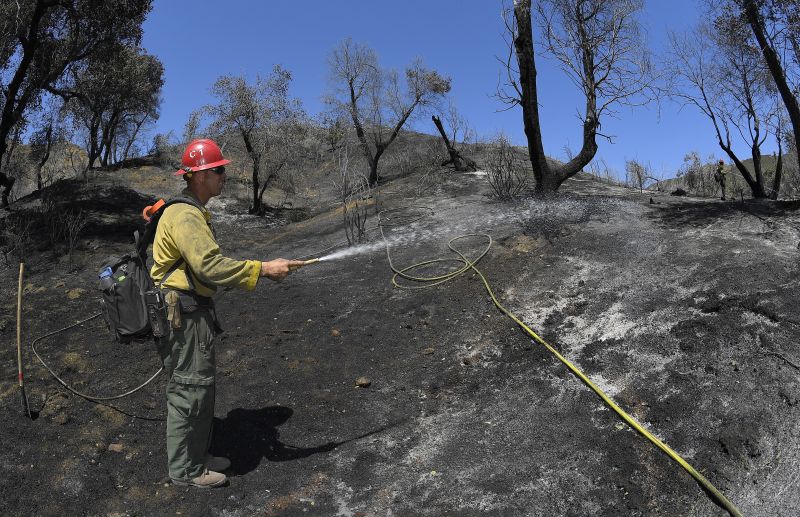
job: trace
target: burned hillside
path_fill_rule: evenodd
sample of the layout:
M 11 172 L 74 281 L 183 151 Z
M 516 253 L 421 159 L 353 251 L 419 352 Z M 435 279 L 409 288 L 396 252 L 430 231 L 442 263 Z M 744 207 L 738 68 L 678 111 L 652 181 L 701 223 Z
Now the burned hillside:
M 558 196 L 497 203 L 481 174 L 443 174 L 420 195 L 420 175 L 394 179 L 375 193 L 383 210 L 411 210 L 407 223 L 368 233 L 362 252 L 302 269 L 283 283 L 261 283 L 253 293 L 224 290 L 216 301 L 225 330 L 218 342 L 218 395 L 212 450 L 233 460 L 229 487 L 200 493 L 168 484 L 163 447 L 163 376 L 130 397 L 102 404 L 90 403 L 62 389 L 31 354 L 30 341 L 96 313 L 95 268 L 107 255 L 128 250 L 123 229 L 132 226 L 144 201 L 162 194 L 122 185 L 93 190 L 78 182 L 73 186 L 88 214 L 103 214 L 117 239 L 86 234 L 72 266 L 50 260 L 47 250 L 32 253 L 23 296 L 26 388 L 36 420 L 23 417 L 15 382 L 16 263 L 2 266 L 0 302 L 0 362 L 7 382 L 0 397 L 3 422 L 4 507 L 23 514 L 196 515 L 726 515 L 686 472 L 624 423 L 556 359 L 495 308 L 474 271 L 428 290 L 392 288 L 386 245 L 397 269 L 435 258 L 454 258 L 446 243 L 462 234 L 489 234 L 494 244 L 477 264 L 501 302 L 581 370 L 628 413 L 687 460 L 748 515 L 794 515 L 800 500 L 794 477 L 798 464 L 798 369 L 797 275 L 798 220 L 796 203 L 726 202 L 645 194 L 582 177 L 569 181 Z M 64 380 L 85 393 L 108 395 L 138 386 L 160 367 L 152 344 L 117 345 L 98 319 L 40 342 L 36 349 Z M 224 195 L 213 206 L 222 248 L 239 258 L 313 257 L 343 248 L 342 214 L 324 209 L 306 221 L 269 226 Z M 480 237 L 460 239 L 457 248 L 473 259 L 486 244 Z M 416 272 L 435 276 L 452 267 L 441 263 Z M 373 209 L 367 226 L 377 223 Z M 120 201 L 111 207 L 103 196 Z

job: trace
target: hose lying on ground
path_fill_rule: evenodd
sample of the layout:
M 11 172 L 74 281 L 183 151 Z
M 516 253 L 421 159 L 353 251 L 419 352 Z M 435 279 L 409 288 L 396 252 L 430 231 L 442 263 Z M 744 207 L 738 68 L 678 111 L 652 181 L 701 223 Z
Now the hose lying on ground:
M 163 367 L 160 369 L 141 385 L 122 394 L 109 396 L 95 396 L 80 392 L 69 385 L 57 375 L 43 359 L 36 350 L 36 344 L 41 341 L 47 338 L 78 326 L 99 317 L 102 313 L 98 313 L 64 328 L 58 329 L 37 338 L 32 342 L 31 347 L 38 360 L 49 372 L 64 388 L 78 396 L 90 401 L 101 402 L 119 399 L 126 397 L 140 390 L 149 384 L 162 372 Z
M 407 225 L 420 219 L 425 216 L 417 213 L 410 216 L 391 216 L 392 213 L 403 213 L 403 208 L 379 212 L 378 228 L 384 241 L 388 261 L 393 274 L 392 283 L 395 287 L 405 289 L 420 289 L 433 287 L 453 279 L 470 270 L 474 271 L 482 281 L 495 306 L 525 331 L 529 336 L 548 350 L 593 391 L 632 428 L 646 438 L 676 462 L 685 470 L 733 517 L 742 517 L 740 511 L 709 481 L 678 454 L 642 426 L 615 403 L 581 371 L 510 311 L 501 304 L 494 293 L 488 280 L 475 265 L 491 250 L 492 238 L 487 234 L 468 234 L 457 236 L 448 242 L 449 249 L 457 254 L 459 258 L 440 258 L 421 262 L 399 269 L 393 264 L 389 243 L 383 228 Z M 123 394 L 104 397 L 98 397 L 79 392 L 71 387 L 52 370 L 39 355 L 35 348 L 36 343 L 51 336 L 75 327 L 98 317 L 99 313 L 71 325 L 51 332 L 34 340 L 32 344 L 32 348 L 37 358 L 56 380 L 72 393 L 91 401 L 105 401 L 123 398 L 143 388 L 155 379 L 161 373 L 163 367 L 141 385 Z M 477 237 L 486 239 L 486 245 L 474 260 L 469 259 L 453 245 L 456 241 Z M 408 273 L 421 267 L 437 263 L 454 263 L 463 264 L 459 268 L 443 275 L 433 276 L 416 276 Z M 398 282 L 399 277 L 422 285 L 403 285 Z M 433 211 L 426 207 L 415 207 L 419 210 Z
M 383 228 L 402 225 L 381 212 L 378 224 L 381 229 L 381 235 L 385 242 L 387 258 L 393 274 L 392 283 L 395 287 L 405 289 L 416 289 L 429 288 L 451 280 L 470 270 L 474 271 L 482 281 L 495 306 L 526 332 L 532 339 L 546 348 L 602 399 L 604 403 L 614 411 L 632 428 L 650 441 L 684 469 L 733 517 L 741 517 L 741 511 L 730 501 L 709 481 L 677 453 L 647 430 L 614 402 L 579 369 L 539 336 L 515 315 L 501 304 L 494 293 L 488 280 L 476 265 L 488 252 L 492 244 L 492 237 L 487 234 L 469 234 L 457 236 L 448 242 L 448 248 L 459 256 L 455 258 L 442 258 L 424 261 L 402 268 L 395 267 L 392 260 L 389 241 L 384 234 Z M 436 276 L 416 276 L 409 273 L 415 269 L 437 263 L 452 263 L 456 262 L 462 265 L 452 272 Z M 486 239 L 486 245 L 474 259 L 470 260 L 454 245 L 457 241 L 476 237 Z M 398 282 L 399 277 L 421 285 L 405 285 Z

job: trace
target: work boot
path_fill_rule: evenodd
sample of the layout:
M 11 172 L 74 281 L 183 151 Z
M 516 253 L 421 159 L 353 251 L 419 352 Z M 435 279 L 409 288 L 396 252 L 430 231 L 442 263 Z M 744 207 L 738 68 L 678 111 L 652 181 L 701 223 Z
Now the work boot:
M 214 456 L 209 453 L 206 457 L 205 466 L 208 470 L 217 472 L 221 472 L 227 470 L 231 466 L 231 462 L 228 458 L 222 457 L 218 457 Z
M 225 484 L 227 480 L 226 476 L 218 472 L 212 471 L 206 468 L 201 475 L 188 480 L 172 479 L 172 484 L 183 486 L 191 486 L 199 488 L 213 488 L 221 486 Z

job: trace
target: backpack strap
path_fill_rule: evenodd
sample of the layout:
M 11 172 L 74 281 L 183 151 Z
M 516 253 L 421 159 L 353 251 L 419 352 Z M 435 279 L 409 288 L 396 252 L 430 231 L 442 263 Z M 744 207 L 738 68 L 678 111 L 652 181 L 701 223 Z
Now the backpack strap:
M 184 261 L 183 257 L 181 257 L 175 261 L 166 272 L 159 283 L 158 287 L 160 290 L 163 284 L 180 266 Z M 191 279 L 190 275 L 187 276 L 188 281 L 192 290 L 196 290 Z
M 176 196 L 164 203 L 156 212 L 151 215 L 150 219 L 145 226 L 144 232 L 141 236 L 137 229 L 134 233 L 134 237 L 137 255 L 142 259 L 143 263 L 146 261 L 148 246 L 153 243 L 160 218 L 167 207 L 174 204 L 183 203 L 192 205 L 202 212 L 205 208 L 196 200 L 187 196 Z M 162 279 L 159 283 L 159 288 L 169 277 L 176 270 L 185 262 L 183 257 L 179 257 L 169 268 Z M 187 263 L 187 268 L 190 272 L 186 275 L 191 291 L 197 291 L 192 276 L 195 276 Z M 211 290 L 211 288 L 198 279 L 201 285 Z

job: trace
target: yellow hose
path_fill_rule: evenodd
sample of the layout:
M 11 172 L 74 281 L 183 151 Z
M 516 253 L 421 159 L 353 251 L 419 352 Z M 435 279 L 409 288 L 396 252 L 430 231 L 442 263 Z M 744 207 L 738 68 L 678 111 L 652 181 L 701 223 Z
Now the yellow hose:
M 485 276 L 475 265 L 489 250 L 492 244 L 492 238 L 487 234 L 469 234 L 452 238 L 447 246 L 461 258 L 437 259 L 421 262 L 398 270 L 392 262 L 388 241 L 386 247 L 389 264 L 393 272 L 392 283 L 395 287 L 407 289 L 418 289 L 431 287 L 448 281 L 471 269 L 479 276 L 496 307 L 511 319 L 538 343 L 544 346 L 600 397 L 606 405 L 615 411 L 627 424 L 654 444 L 682 467 L 705 489 L 712 495 L 714 499 L 734 517 L 741 517 L 741 512 L 708 480 L 672 449 L 648 431 L 614 402 L 580 370 L 499 302 Z M 420 277 L 407 274 L 412 270 L 423 266 L 443 262 L 458 262 L 464 265 L 452 272 L 440 276 Z M 452 245 L 455 241 L 472 237 L 479 237 L 487 239 L 487 245 L 475 259 L 471 261 Z M 415 286 L 401 285 L 398 281 L 398 277 L 414 282 L 423 283 L 423 285 Z

